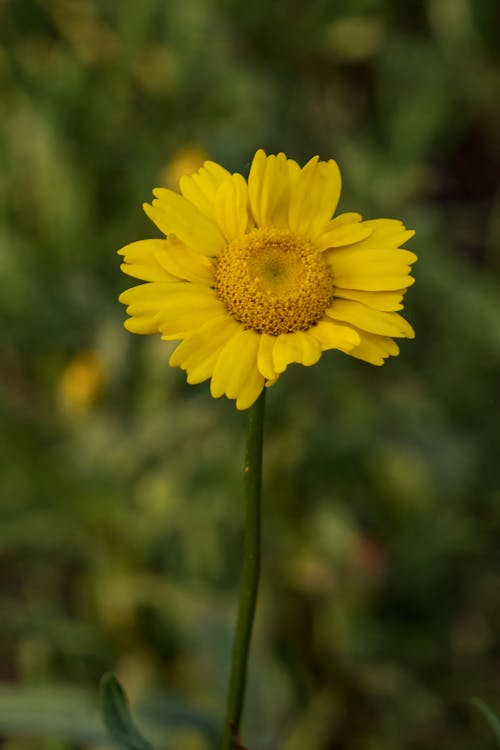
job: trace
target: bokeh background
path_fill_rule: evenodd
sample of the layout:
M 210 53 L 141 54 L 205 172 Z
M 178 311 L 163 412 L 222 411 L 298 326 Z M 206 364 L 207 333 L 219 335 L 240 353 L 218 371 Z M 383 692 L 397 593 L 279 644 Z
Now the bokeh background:
M 405 312 L 418 334 L 382 369 L 330 352 L 313 368 L 293 367 L 268 394 L 265 460 L 265 516 L 263 577 L 252 653 L 244 736 L 250 750 L 487 750 L 495 746 L 492 731 L 468 702 L 475 695 L 500 710 L 499 446 L 500 320 L 500 87 L 499 8 L 496 0 L 281 0 L 0 0 L 0 294 L 1 491 L 0 560 L 0 745 L 5 750 L 96 750 L 110 747 L 98 715 L 97 685 L 102 672 L 115 670 L 129 693 L 137 721 L 160 750 L 211 750 L 218 747 L 241 558 L 242 504 L 241 474 L 245 418 L 229 401 L 210 399 L 207 384 L 189 388 L 181 371 L 168 369 L 169 344 L 125 332 L 117 295 L 131 283 L 120 273 L 116 249 L 131 241 L 159 235 L 139 207 L 156 185 L 176 186 L 181 173 L 194 171 L 207 156 L 244 174 L 257 147 L 305 161 L 313 154 L 338 160 L 345 180 L 340 209 L 361 211 L 366 218 L 396 217 L 418 231 L 410 246 L 420 256 Z

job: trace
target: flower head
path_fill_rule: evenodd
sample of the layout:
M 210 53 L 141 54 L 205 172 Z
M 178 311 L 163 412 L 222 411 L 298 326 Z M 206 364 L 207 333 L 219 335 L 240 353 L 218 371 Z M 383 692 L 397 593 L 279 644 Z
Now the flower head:
M 376 365 L 400 351 L 393 338 L 414 336 L 413 329 L 400 314 L 402 297 L 414 280 L 409 274 L 416 255 L 400 246 L 415 234 L 397 220 L 387 219 L 364 221 L 358 213 L 344 213 L 332 218 L 341 192 L 341 177 L 336 161 L 313 158 L 302 168 L 282 153 L 268 156 L 260 149 L 254 157 L 247 182 L 240 174 L 232 174 L 214 162 L 206 161 L 197 173 L 180 178 L 180 194 L 165 188 L 154 189 L 155 199 L 143 209 L 167 238 L 134 242 L 118 251 L 124 257 L 123 272 L 147 282 L 123 292 L 119 300 L 127 305 L 126 329 L 138 334 L 160 333 L 163 339 L 180 342 L 170 357 L 170 364 L 186 370 L 189 384 L 210 379 L 211 396 L 236 399 L 236 407 L 245 410 L 256 400 L 265 385 L 272 385 L 291 363 L 314 365 L 325 351 L 333 348 Z

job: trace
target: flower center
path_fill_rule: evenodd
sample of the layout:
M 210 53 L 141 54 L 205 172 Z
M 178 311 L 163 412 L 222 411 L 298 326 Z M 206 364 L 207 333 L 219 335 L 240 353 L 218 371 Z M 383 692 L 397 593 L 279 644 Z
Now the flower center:
M 333 276 L 321 254 L 312 247 L 310 243 L 288 232 L 271 228 L 253 230 L 248 234 L 230 243 L 216 260 L 216 275 L 215 290 L 217 295 L 225 304 L 230 314 L 247 329 L 274 335 L 309 329 L 319 321 L 333 300 Z

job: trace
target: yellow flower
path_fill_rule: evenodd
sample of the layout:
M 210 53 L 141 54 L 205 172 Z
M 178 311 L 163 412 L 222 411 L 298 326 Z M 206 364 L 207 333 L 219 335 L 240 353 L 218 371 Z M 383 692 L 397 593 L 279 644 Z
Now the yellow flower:
M 162 171 L 160 175 L 163 184 L 176 189 L 182 176 L 190 174 L 199 169 L 208 158 L 208 154 L 201 146 L 195 145 L 187 145 L 176 150 L 168 163 Z
M 92 351 L 84 351 L 75 356 L 67 366 L 60 377 L 58 384 L 60 402 L 65 411 L 73 413 L 80 413 L 89 409 L 96 401 L 103 387 L 105 377 L 103 365 L 96 353 Z
M 119 251 L 125 260 L 122 271 L 147 283 L 126 290 L 119 298 L 127 307 L 126 329 L 139 334 L 159 333 L 165 340 L 180 341 L 170 358 L 170 365 L 185 369 L 189 384 L 210 380 L 211 396 L 236 399 L 236 407 L 244 410 L 253 404 L 265 385 L 272 385 L 292 362 L 313 366 L 325 350 L 335 349 L 379 366 L 387 356 L 400 353 L 394 337 L 414 337 L 413 329 L 399 313 L 404 292 L 414 281 L 409 272 L 416 255 L 399 247 L 414 235 L 400 221 L 389 219 L 363 220 L 358 213 L 343 213 L 332 219 L 341 191 L 341 176 L 335 160 L 324 162 L 314 157 L 302 168 L 283 154 L 268 156 L 260 149 L 254 157 L 247 182 L 240 174 L 233 174 L 209 160 L 197 172 L 180 180 L 180 194 L 165 188 L 155 189 L 152 205 L 144 204 L 144 211 L 167 237 L 133 242 Z

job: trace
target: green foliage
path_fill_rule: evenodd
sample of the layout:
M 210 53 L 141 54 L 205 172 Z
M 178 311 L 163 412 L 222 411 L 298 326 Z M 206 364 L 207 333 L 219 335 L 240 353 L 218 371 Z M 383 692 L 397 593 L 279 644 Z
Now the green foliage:
M 499 96 L 497 5 L 493 0 L 402 2 L 391 0 L 247 2 L 240 0 L 120 0 L 3 0 L 0 5 L 0 270 L 2 279 L 0 345 L 0 734 L 6 750 L 102 750 L 107 744 L 94 701 L 98 679 L 110 669 L 118 675 L 156 747 L 201 750 L 216 748 L 224 702 L 241 558 L 244 417 L 230 403 L 211 399 L 206 385 L 186 386 L 182 372 L 168 369 L 169 343 L 124 332 L 118 294 L 131 283 L 119 272 L 116 248 L 157 232 L 139 208 L 154 186 L 170 180 L 180 149 L 200 147 L 221 164 L 244 172 L 258 146 L 303 160 L 316 153 L 339 161 L 344 181 L 341 210 L 358 210 L 367 218 L 394 215 L 418 231 L 410 246 L 419 256 L 405 314 L 417 330 L 416 341 L 403 343 L 401 355 L 379 369 L 331 352 L 314 368 L 291 368 L 269 392 L 264 471 L 263 585 L 257 611 L 243 738 L 252 750 L 401 750 L 491 748 L 492 738 L 467 706 L 469 694 L 498 709 L 498 541 L 500 529 L 498 458 L 500 331 Z
M 132 719 L 126 695 L 120 683 L 113 674 L 105 674 L 101 681 L 101 700 L 103 719 L 108 731 L 119 747 L 125 750 L 152 750 L 153 746 L 140 734 Z
M 498 745 L 500 745 L 500 719 L 497 714 L 493 712 L 491 708 L 478 698 L 472 698 L 470 702 L 484 717 L 494 733 Z

